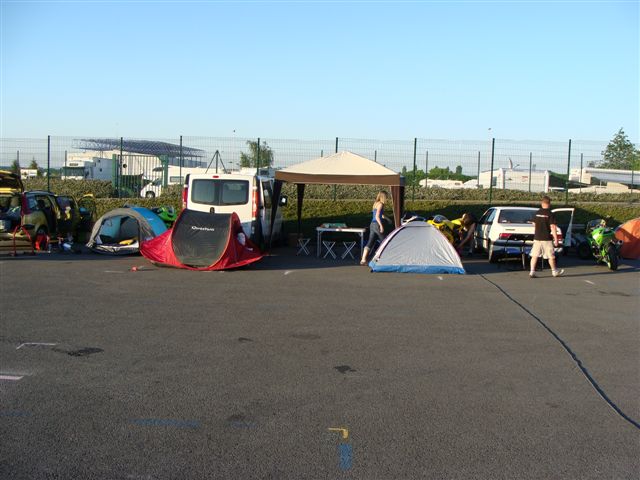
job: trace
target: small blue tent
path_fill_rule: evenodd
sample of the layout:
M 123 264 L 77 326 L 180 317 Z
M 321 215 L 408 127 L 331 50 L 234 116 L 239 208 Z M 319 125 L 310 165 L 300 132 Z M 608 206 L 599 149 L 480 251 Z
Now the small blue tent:
M 443 234 L 435 227 L 425 222 L 416 221 L 408 223 L 391 232 L 378 249 L 369 265 L 374 272 L 390 272 L 440 274 L 448 273 L 453 274 L 465 274 L 459 255 Z
M 153 212 L 146 208 L 133 206 L 129 207 L 117 208 L 106 213 L 95 223 L 87 246 L 96 252 L 114 255 L 122 255 L 138 253 L 140 244 L 161 234 L 167 230 L 163 221 Z

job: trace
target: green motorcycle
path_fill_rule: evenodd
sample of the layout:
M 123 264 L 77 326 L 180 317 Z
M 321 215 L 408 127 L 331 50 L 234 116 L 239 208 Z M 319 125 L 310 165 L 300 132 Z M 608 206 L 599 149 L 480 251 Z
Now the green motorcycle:
M 167 227 L 167 228 L 171 228 L 175 222 L 177 218 L 177 214 L 175 210 L 172 206 L 167 207 L 166 205 L 161 207 L 157 207 L 151 209 L 154 213 L 160 217 Z
M 596 219 L 587 223 L 586 228 L 586 240 L 580 243 L 577 248 L 578 255 L 583 259 L 594 257 L 598 263 L 605 263 L 610 270 L 617 270 L 618 267 L 619 253 L 622 242 L 616 238 L 614 229 L 607 227 L 605 219 Z

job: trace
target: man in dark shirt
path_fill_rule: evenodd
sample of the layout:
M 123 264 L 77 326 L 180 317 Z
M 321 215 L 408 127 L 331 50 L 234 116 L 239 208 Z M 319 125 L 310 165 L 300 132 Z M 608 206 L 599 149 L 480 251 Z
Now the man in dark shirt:
M 535 214 L 533 219 L 535 227 L 534 239 L 533 246 L 530 253 L 531 257 L 530 278 L 536 278 L 535 270 L 538 259 L 541 255 L 548 260 L 551 268 L 553 277 L 557 277 L 563 274 L 565 270 L 560 270 L 556 269 L 556 265 L 554 247 L 559 246 L 556 219 L 550 209 L 550 197 L 544 196 L 541 201 L 541 207 Z

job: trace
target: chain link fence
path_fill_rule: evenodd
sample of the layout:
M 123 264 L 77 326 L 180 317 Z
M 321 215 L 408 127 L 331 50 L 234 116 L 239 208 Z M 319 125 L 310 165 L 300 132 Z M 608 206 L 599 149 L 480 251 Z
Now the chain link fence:
M 256 161 L 271 162 L 271 167 L 278 169 L 345 150 L 367 157 L 406 177 L 406 199 L 427 198 L 451 198 L 450 190 L 476 190 L 475 198 L 490 201 L 497 190 L 513 190 L 535 193 L 586 189 L 600 180 L 587 172 L 602 161 L 607 142 L 587 141 L 548 142 L 544 141 L 518 141 L 488 138 L 484 140 L 442 140 L 417 138 L 409 140 L 389 140 L 338 138 L 310 140 L 263 138 L 178 136 L 174 138 L 154 139 L 50 136 L 42 139 L 0 138 L 0 169 L 15 169 L 18 165 L 24 177 L 39 176 L 46 178 L 49 190 L 51 179 L 100 180 L 111 183 L 111 195 L 118 198 L 153 197 L 161 195 L 172 185 L 182 184 L 187 173 L 230 172 L 246 168 L 257 168 Z M 629 186 L 637 185 L 639 173 L 631 171 L 629 180 L 620 175 L 620 182 Z

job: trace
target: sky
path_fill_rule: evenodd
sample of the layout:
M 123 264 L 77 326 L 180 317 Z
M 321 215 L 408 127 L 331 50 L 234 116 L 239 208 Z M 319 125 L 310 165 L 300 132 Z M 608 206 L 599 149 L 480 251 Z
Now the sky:
M 26 138 L 61 135 L 161 138 L 182 135 L 312 139 L 341 137 L 391 139 L 433 138 L 483 140 L 490 137 L 560 141 L 568 139 L 608 140 L 622 127 L 633 142 L 639 142 L 639 1 L 583 2 L 579 1 L 343 2 L 86 1 L 42 2 L 0 0 L 1 30 L 0 138 Z

